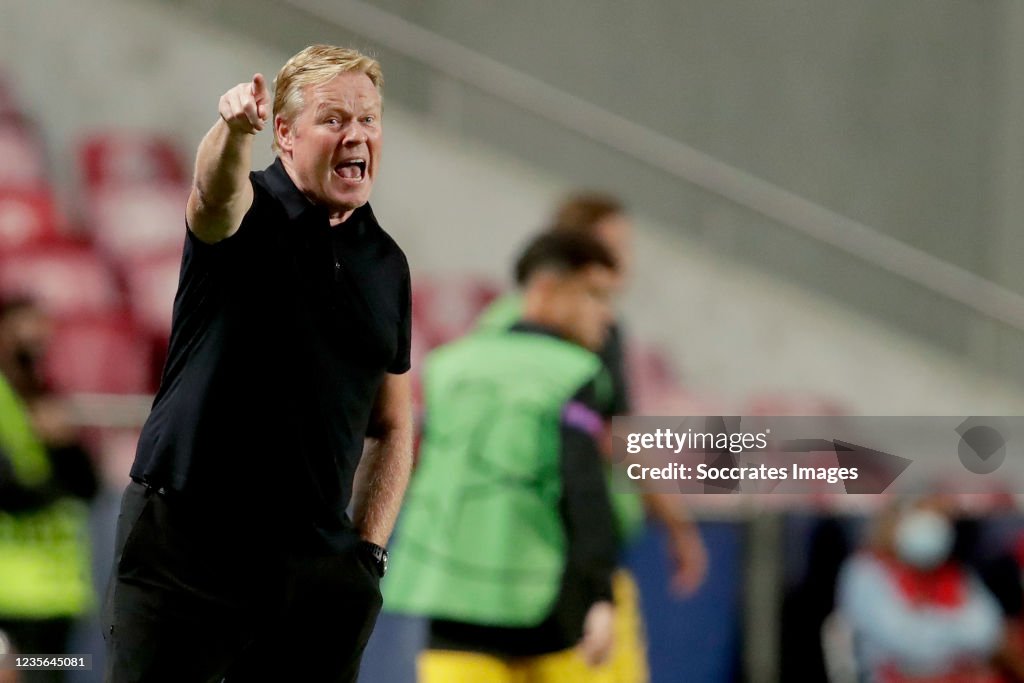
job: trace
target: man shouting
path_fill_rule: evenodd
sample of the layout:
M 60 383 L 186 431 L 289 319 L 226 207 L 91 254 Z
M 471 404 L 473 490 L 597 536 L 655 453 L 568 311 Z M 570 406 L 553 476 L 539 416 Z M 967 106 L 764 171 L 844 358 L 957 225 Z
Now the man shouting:
M 317 44 L 293 56 L 278 73 L 273 96 L 261 74 L 222 95 L 218 120 L 199 145 L 193 186 L 186 210 L 187 232 L 168 354 L 161 385 L 142 433 L 118 523 L 116 563 L 107 598 L 108 682 L 137 682 L 356 681 L 359 659 L 380 607 L 379 581 L 387 565 L 387 544 L 411 467 L 410 352 L 410 276 L 405 254 L 378 224 L 368 202 L 380 161 L 382 134 L 379 63 L 355 51 Z M 277 159 L 264 171 L 250 173 L 253 140 L 271 118 Z

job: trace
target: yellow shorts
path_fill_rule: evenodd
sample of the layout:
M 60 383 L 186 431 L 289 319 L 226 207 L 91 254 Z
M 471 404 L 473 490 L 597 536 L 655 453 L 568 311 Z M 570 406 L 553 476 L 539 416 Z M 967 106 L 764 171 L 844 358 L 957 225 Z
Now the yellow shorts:
M 650 677 L 647 659 L 646 635 L 640 607 L 638 588 L 630 572 L 620 568 L 613 577 L 613 599 L 615 607 L 615 640 L 610 660 L 596 670 L 597 675 L 589 680 L 599 683 L 648 683 Z
M 589 667 L 575 648 L 537 657 L 505 658 L 471 652 L 436 650 L 426 650 L 418 659 L 418 683 L 646 683 L 649 679 L 646 657 L 646 647 L 639 607 L 637 587 L 628 571 L 619 570 L 613 580 L 614 601 L 616 606 L 615 627 L 615 644 L 611 658 L 606 664 L 596 668 Z
M 477 653 L 439 650 L 427 650 L 418 658 L 418 683 L 587 683 L 593 680 L 594 669 L 589 668 L 575 649 L 534 657 L 512 658 L 502 658 Z

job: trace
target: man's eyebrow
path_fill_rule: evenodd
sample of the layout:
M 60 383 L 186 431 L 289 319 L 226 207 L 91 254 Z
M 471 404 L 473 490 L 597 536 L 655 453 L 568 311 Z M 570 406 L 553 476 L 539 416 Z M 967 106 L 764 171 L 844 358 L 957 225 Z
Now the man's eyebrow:
M 318 117 L 328 112 L 333 113 L 347 114 L 351 113 L 347 107 L 343 103 L 325 102 L 319 102 L 314 109 L 314 116 Z M 379 112 L 382 108 L 382 102 L 374 98 L 361 98 L 355 104 L 355 109 L 360 112 Z
M 315 111 L 315 115 L 320 115 L 326 112 L 333 111 L 341 111 L 342 108 L 334 104 L 321 102 L 316 106 Z

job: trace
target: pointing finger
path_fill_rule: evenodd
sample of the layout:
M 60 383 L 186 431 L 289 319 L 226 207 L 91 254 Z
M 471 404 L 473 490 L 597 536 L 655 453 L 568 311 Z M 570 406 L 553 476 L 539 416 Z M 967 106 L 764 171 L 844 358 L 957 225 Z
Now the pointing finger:
M 256 100 L 260 103 L 266 102 L 269 98 L 269 90 L 265 79 L 262 74 L 258 73 L 254 75 L 252 82 L 252 93 Z

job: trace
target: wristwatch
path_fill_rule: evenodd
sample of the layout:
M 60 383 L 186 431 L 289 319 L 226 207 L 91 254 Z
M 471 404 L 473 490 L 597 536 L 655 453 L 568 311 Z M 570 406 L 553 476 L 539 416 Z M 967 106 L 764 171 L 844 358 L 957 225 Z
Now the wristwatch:
M 385 548 L 364 539 L 362 542 L 363 550 L 372 558 L 378 574 L 381 578 L 386 574 L 388 567 L 388 553 Z

